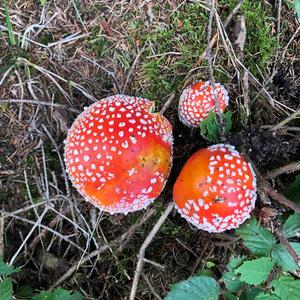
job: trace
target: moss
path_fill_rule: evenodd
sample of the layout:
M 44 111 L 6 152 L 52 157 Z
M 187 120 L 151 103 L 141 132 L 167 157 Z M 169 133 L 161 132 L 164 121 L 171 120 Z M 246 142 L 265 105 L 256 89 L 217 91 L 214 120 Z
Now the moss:
M 255 76 L 259 76 L 259 70 L 263 73 L 266 68 L 271 61 L 275 50 L 280 46 L 274 34 L 272 34 L 272 26 L 274 22 L 271 11 L 270 7 L 263 4 L 259 1 L 245 0 L 240 9 L 241 14 L 245 16 L 246 20 L 246 25 L 247 31 L 246 42 L 244 51 L 245 55 L 245 64 Z M 219 3 L 230 11 L 235 7 L 236 1 L 221 0 Z
M 194 65 L 197 59 L 201 54 L 205 48 L 206 30 L 205 24 L 207 23 L 207 14 L 198 2 L 192 4 L 184 4 L 178 10 L 171 14 L 167 24 L 163 23 L 157 25 L 150 31 L 140 30 L 141 34 L 140 41 L 148 46 L 145 52 L 142 67 L 142 73 L 145 78 L 147 87 L 142 91 L 142 95 L 151 99 L 157 100 L 160 105 L 162 100 L 174 90 L 181 90 L 182 85 L 186 74 Z M 136 22 L 131 25 L 136 28 Z

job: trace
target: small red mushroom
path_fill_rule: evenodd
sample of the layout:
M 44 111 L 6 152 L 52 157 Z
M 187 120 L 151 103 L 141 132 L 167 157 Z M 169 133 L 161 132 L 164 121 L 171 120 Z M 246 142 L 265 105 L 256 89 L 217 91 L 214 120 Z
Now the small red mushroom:
M 204 149 L 200 149 L 190 157 L 184 166 L 174 185 L 173 194 L 175 205 L 182 217 L 200 229 L 210 232 L 222 232 L 229 229 L 236 228 L 248 218 L 255 205 L 256 197 L 256 179 L 255 174 L 250 163 L 246 162 L 242 155 L 231 145 L 217 144 Z
M 188 126 L 193 127 L 198 127 L 201 121 L 205 119 L 208 115 L 210 111 L 217 112 L 214 96 L 212 92 L 213 91 L 212 87 L 208 81 L 206 82 L 199 82 L 188 87 L 184 90 L 180 98 L 178 110 L 179 116 L 181 122 Z M 224 87 L 217 82 L 215 85 L 215 92 L 220 105 L 221 112 L 224 112 L 229 100 L 228 93 Z
M 154 199 L 158 197 L 164 187 L 170 171 L 172 159 L 172 127 L 168 120 L 158 113 L 151 112 L 154 107 L 154 102 L 141 98 L 122 95 L 115 95 L 101 100 L 93 104 L 78 116 L 68 133 L 65 143 L 65 157 L 66 169 L 73 184 L 86 200 L 91 202 L 102 210 L 111 213 L 126 213 L 142 209 L 148 206 Z

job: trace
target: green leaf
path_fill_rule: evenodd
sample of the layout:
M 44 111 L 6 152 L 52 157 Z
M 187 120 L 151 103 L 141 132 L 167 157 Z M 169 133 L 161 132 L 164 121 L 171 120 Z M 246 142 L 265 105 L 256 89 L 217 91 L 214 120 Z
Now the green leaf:
M 0 281 L 0 300 L 11 300 L 13 296 L 13 290 L 12 283 L 11 279 L 7 278 L 8 279 L 4 279 L 1 283 Z
M 207 117 L 200 124 L 200 131 L 202 136 L 206 139 L 213 142 L 218 142 L 220 138 L 220 125 L 218 122 L 217 114 L 212 111 L 210 111 Z M 225 126 L 225 132 L 227 133 L 231 130 L 232 126 L 232 112 L 230 111 L 225 112 L 227 113 L 222 114 Z
M 245 256 L 242 257 L 232 258 L 229 262 L 227 266 L 228 272 L 225 272 L 222 277 L 222 281 L 223 281 L 227 289 L 228 290 L 232 292 L 237 292 L 246 284 L 240 280 L 240 276 L 235 274 L 234 271 L 234 269 L 240 266 L 245 258 Z
M 294 271 L 299 269 L 299 268 L 297 264 L 294 260 L 290 253 L 287 250 L 282 244 L 278 244 L 273 247 L 273 249 L 271 253 L 272 258 L 277 265 L 284 271 Z M 289 243 L 299 256 L 300 254 L 300 243 L 293 243 Z
M 223 114 L 225 125 L 225 132 L 228 133 L 229 133 L 232 127 L 232 113 L 231 111 L 227 111 L 227 112 Z
M 216 114 L 212 111 L 210 111 L 206 119 L 205 119 L 200 123 L 200 127 L 201 135 L 206 139 L 213 142 L 217 142 L 219 140 L 220 132 L 219 124 L 217 122 Z
M 47 2 L 47 0 L 40 0 L 40 4 L 43 6 L 45 6 Z
M 300 0 L 294 0 L 295 9 L 298 17 L 298 20 L 300 20 Z
M 297 254 L 299 257 L 300 255 L 300 243 L 294 242 L 290 242 L 290 244 Z
M 286 221 L 283 226 L 283 233 L 285 237 L 285 238 L 289 238 L 293 237 L 298 236 L 300 235 L 300 214 L 298 213 L 294 213 L 296 214 L 291 215 Z
M 267 294 L 263 292 L 261 292 L 255 296 L 254 300 L 279 300 L 281 299 L 277 297 L 279 296 Z
M 289 300 L 299 300 L 300 290 L 300 280 L 296 280 L 291 276 L 282 275 L 277 279 L 272 281 L 270 285 L 274 288 L 274 292 L 280 299 Z
M 250 288 L 246 290 L 240 295 L 239 300 L 251 300 L 255 299 L 255 297 L 261 293 L 262 292 L 264 292 L 260 289 L 255 287 L 251 287 L 253 288 Z
M 254 254 L 260 256 L 269 256 L 273 246 L 276 244 L 276 240 L 272 234 L 268 231 L 259 225 L 256 219 L 252 218 L 241 226 L 241 227 L 236 230 L 236 233 L 241 236 L 246 247 Z
M 73 293 L 69 291 L 65 290 L 61 288 L 58 288 L 52 292 L 50 291 L 44 291 L 37 295 L 32 298 L 32 300 L 83 300 L 83 299 L 82 295 L 78 292 L 75 292 Z
M 268 257 L 263 257 L 254 260 L 244 261 L 242 265 L 236 269 L 234 270 L 235 274 L 241 274 L 241 281 L 243 281 L 249 284 L 253 284 L 256 285 L 260 284 L 267 279 L 268 276 L 270 272 L 274 266 L 274 262 Z
M 205 276 L 195 276 L 183 281 L 182 281 L 173 285 L 170 291 L 164 299 L 167 300 L 183 300 L 181 299 L 190 300 L 218 300 L 218 297 L 220 290 L 219 284 L 213 278 Z
M 32 299 L 32 298 L 34 294 L 34 290 L 31 286 L 25 285 L 18 287 L 17 289 L 14 293 L 15 297 L 23 299 L 28 299 L 28 300 Z
M 227 300 L 238 300 L 238 298 L 234 295 L 231 293 L 227 291 L 226 290 L 223 294 L 224 298 Z
M 295 202 L 300 203 L 300 175 L 297 175 L 294 182 L 292 183 L 285 194 L 288 198 Z
M 20 271 L 20 269 L 9 265 L 4 262 L 2 257 L 0 257 L 0 275 L 2 276 L 6 276 Z

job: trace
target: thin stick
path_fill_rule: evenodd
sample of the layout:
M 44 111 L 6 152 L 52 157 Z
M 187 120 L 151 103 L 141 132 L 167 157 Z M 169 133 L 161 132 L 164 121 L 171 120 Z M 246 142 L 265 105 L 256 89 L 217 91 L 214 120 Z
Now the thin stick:
M 142 272 L 142 276 L 144 280 L 148 286 L 151 292 L 158 300 L 162 300 L 162 298 L 158 295 L 150 281 L 147 276 L 143 273 Z
M 48 207 L 46 206 L 44 209 L 44 210 L 33 226 L 20 246 L 11 259 L 9 263 L 11 265 L 13 265 L 14 262 L 17 257 L 21 251 L 23 247 L 24 247 L 28 240 L 31 236 L 36 228 L 37 227 L 41 225 L 42 220 L 47 212 L 48 211 Z
M 77 269 L 84 264 L 94 257 L 95 257 L 101 254 L 106 251 L 111 247 L 119 245 L 122 245 L 124 241 L 131 239 L 135 231 L 141 226 L 154 214 L 155 210 L 154 209 L 150 209 L 146 211 L 146 212 L 129 230 L 124 233 L 119 237 L 113 240 L 110 244 L 106 244 L 92 252 L 88 255 L 73 264 L 73 266 L 59 279 L 52 285 L 50 289 L 54 289 L 55 287 L 59 286 L 66 280 L 75 273 Z
M 276 228 L 274 231 L 275 235 L 276 235 L 280 242 L 287 250 L 293 258 L 296 263 L 300 269 L 300 258 L 298 254 L 296 252 L 292 247 L 288 240 L 283 236 L 283 234 L 279 228 Z
M 123 86 L 122 85 L 122 90 L 123 94 L 125 92 L 134 70 L 135 70 L 136 66 L 139 62 L 141 54 L 143 53 L 144 49 L 141 49 L 143 50 L 139 51 L 130 69 L 125 82 Z
M 268 179 L 270 178 L 274 178 L 282 174 L 287 174 L 295 172 L 299 170 L 300 170 L 300 161 L 298 162 L 293 162 L 285 166 L 272 170 L 268 172 L 267 173 L 264 177 Z
M 154 226 L 143 243 L 139 251 L 138 258 L 138 262 L 136 267 L 135 274 L 133 282 L 130 296 L 130 300 L 134 300 L 135 298 L 136 293 L 140 276 L 143 268 L 145 252 L 147 248 L 152 241 L 158 231 L 165 221 L 175 205 L 172 201 L 167 207 L 166 209 Z
M 160 114 L 162 114 L 162 116 L 169 107 L 173 101 L 175 97 L 175 92 L 173 92 L 169 97 L 167 101 L 164 104 L 160 111 Z
M 295 211 L 296 212 L 300 213 L 300 206 L 286 198 L 285 196 L 280 193 L 270 185 L 268 181 L 262 176 L 254 164 L 249 157 L 244 151 L 243 153 L 244 155 L 251 164 L 256 174 L 257 180 L 259 184 L 259 190 L 268 195 L 275 200 L 281 204 Z
M 293 210 L 298 213 L 300 213 L 300 206 L 293 202 L 288 199 L 276 190 L 270 186 L 267 182 L 265 183 L 264 181 L 262 189 L 271 197 L 278 202 Z
M 212 57 L 212 47 L 208 46 L 206 52 L 206 56 L 209 66 L 210 83 L 212 86 L 212 91 L 214 99 L 214 102 L 217 109 L 217 113 L 220 123 L 220 129 L 221 141 L 225 141 L 225 126 L 220 104 L 219 100 L 216 94 L 215 83 L 214 73 L 214 69 Z M 214 18 L 215 12 L 215 0 L 211 0 L 210 3 L 210 11 L 208 29 L 208 38 L 207 36 L 208 41 L 208 45 L 210 45 L 212 33 L 212 22 Z
M 239 10 L 244 1 L 245 0 L 240 0 L 234 8 L 230 13 L 223 23 L 225 29 L 227 27 L 233 18 Z M 211 39 L 207 47 L 204 51 L 200 56 L 197 61 L 197 65 L 198 64 L 202 61 L 203 58 L 207 56 L 207 53 L 208 49 L 213 47 L 218 37 L 218 33 L 215 33 L 213 37 Z
M 270 131 L 274 131 L 282 127 L 300 115 L 300 109 L 297 110 L 285 119 L 280 122 L 276 125 L 271 128 L 270 127 Z

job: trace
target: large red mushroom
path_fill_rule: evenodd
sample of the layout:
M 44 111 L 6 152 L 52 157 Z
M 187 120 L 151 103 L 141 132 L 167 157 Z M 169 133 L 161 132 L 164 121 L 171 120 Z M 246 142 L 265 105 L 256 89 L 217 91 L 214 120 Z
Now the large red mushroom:
M 213 88 L 209 81 L 205 82 L 198 82 L 184 89 L 179 101 L 178 112 L 181 122 L 190 127 L 198 127 L 203 120 L 207 117 L 210 111 L 217 112 L 217 108 L 215 104 L 215 98 L 213 94 Z M 220 84 L 216 82 L 215 87 L 215 94 L 219 103 L 221 112 L 224 112 L 229 100 L 228 93 L 226 89 Z
M 201 149 L 192 155 L 185 164 L 175 183 L 173 191 L 173 197 L 175 205 L 181 216 L 198 228 L 210 232 L 222 232 L 229 229 L 236 228 L 248 218 L 255 205 L 256 197 L 256 179 L 255 174 L 249 162 L 245 161 L 244 157 L 231 145 L 217 144 L 207 148 Z
M 158 113 L 152 113 L 154 102 L 141 98 L 122 95 L 115 95 L 101 100 L 93 104 L 78 116 L 68 133 L 65 143 L 65 157 L 66 169 L 73 184 L 86 200 L 91 202 L 102 210 L 111 213 L 127 213 L 145 208 L 160 194 L 167 180 L 170 171 L 172 160 L 172 127 L 168 120 Z

